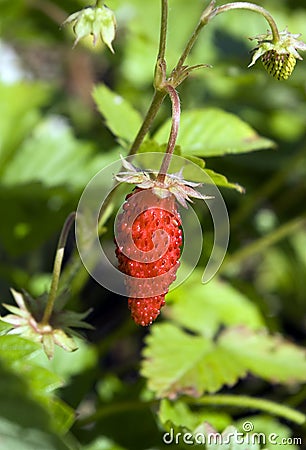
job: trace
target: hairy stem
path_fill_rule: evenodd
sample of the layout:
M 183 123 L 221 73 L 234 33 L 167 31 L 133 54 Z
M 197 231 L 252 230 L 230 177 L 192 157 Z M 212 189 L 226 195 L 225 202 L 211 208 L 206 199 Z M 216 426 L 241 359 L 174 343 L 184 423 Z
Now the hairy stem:
M 163 183 L 170 164 L 178 134 L 180 121 L 180 100 L 178 94 L 174 88 L 170 85 L 166 85 L 165 87 L 170 97 L 172 105 L 172 122 L 170 134 L 165 155 L 157 178 L 159 182 Z
M 75 212 L 72 212 L 67 218 L 63 226 L 60 237 L 58 243 L 56 254 L 54 262 L 52 280 L 50 289 L 47 303 L 41 323 L 44 325 L 48 324 L 50 318 L 53 310 L 54 304 L 56 298 L 61 270 L 65 247 L 69 231 L 75 219 Z
M 165 58 L 166 44 L 167 37 L 168 17 L 168 0 L 161 0 L 161 19 L 160 32 L 159 47 L 158 56 L 158 60 L 164 60 Z
M 234 3 L 229 3 L 221 6 L 214 9 L 210 16 L 210 19 L 224 12 L 236 9 L 242 9 L 252 11 L 261 14 L 266 20 L 270 26 L 273 38 L 272 41 L 274 43 L 278 42 L 280 38 L 278 28 L 271 14 L 267 10 L 262 7 L 252 3 L 248 2 L 232 2 Z

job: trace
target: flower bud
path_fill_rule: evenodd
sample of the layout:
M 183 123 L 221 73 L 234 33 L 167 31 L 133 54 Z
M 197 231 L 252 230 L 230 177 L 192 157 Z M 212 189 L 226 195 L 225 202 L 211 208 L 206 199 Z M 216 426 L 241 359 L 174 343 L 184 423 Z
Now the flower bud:
M 112 43 L 115 37 L 116 27 L 116 19 L 113 11 L 105 5 L 100 6 L 90 6 L 80 11 L 78 11 L 72 14 L 64 21 L 64 25 L 71 23 L 73 24 L 73 30 L 76 36 L 74 47 L 83 38 L 90 35 L 93 35 L 93 44 L 95 45 L 99 37 L 109 48 L 114 53 Z
M 248 67 L 252 66 L 260 58 L 266 70 L 275 78 L 279 80 L 283 79 L 284 80 L 288 79 L 294 69 L 296 63 L 296 59 L 302 60 L 302 58 L 297 51 L 297 49 L 302 50 L 306 50 L 306 44 L 298 39 L 301 35 L 289 33 L 287 29 L 279 33 L 279 40 L 274 40 L 271 31 L 264 35 L 260 35 L 250 39 L 256 39 L 258 43 L 257 47 L 252 50 L 253 55 L 252 60 Z

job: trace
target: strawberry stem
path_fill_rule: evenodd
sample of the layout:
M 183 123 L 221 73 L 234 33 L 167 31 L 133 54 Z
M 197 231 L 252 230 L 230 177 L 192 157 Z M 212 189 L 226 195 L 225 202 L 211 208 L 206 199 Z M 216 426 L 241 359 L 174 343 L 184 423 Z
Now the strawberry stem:
M 43 325 L 48 324 L 52 313 L 57 292 L 61 270 L 62 263 L 64 254 L 64 250 L 69 232 L 71 228 L 72 224 L 75 219 L 75 212 L 72 212 L 67 218 L 63 226 L 60 237 L 58 243 L 56 254 L 54 262 L 52 280 L 48 299 L 44 313 L 41 323 Z
M 272 42 L 277 43 L 280 39 L 279 31 L 275 22 L 271 14 L 265 9 L 259 5 L 248 2 L 234 2 L 232 3 L 225 4 L 214 9 L 211 14 L 209 18 L 210 19 L 223 12 L 229 11 L 235 9 L 243 9 L 259 13 L 264 17 L 270 26 L 273 38 Z
M 155 92 L 150 106 L 145 117 L 141 127 L 138 132 L 128 154 L 130 156 L 136 154 L 144 138 L 148 132 L 166 95 L 165 91 L 163 87 L 166 77 L 166 66 L 165 57 L 168 22 L 168 0 L 161 0 L 161 18 L 159 42 L 159 49 L 156 64 L 154 82 Z
M 172 124 L 166 151 L 157 179 L 159 182 L 163 183 L 168 170 L 175 147 L 176 142 L 178 134 L 180 121 L 180 112 L 181 114 L 180 105 L 180 101 L 179 96 L 177 92 L 173 86 L 169 85 L 165 85 L 164 88 L 168 93 L 170 97 L 172 105 Z

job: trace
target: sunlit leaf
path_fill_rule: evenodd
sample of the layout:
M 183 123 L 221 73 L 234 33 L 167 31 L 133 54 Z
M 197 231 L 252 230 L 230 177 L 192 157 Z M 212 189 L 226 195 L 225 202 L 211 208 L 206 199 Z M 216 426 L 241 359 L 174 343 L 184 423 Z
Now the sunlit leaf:
M 0 374 L 2 382 L 0 385 L 0 416 L 16 423 L 22 426 L 37 428 L 37 430 L 46 431 L 56 430 L 60 433 L 65 433 L 70 427 L 74 419 L 74 414 L 70 407 L 60 400 L 56 398 L 53 391 L 57 388 L 63 385 L 63 380 L 57 374 L 46 368 L 40 366 L 35 363 L 35 356 L 39 350 L 39 345 L 21 337 L 12 335 L 0 336 Z M 28 411 L 32 411 L 30 415 Z
M 272 383 L 282 383 L 291 384 L 306 381 L 306 363 L 305 352 L 300 348 L 276 336 L 271 336 L 266 333 L 252 331 L 244 327 L 226 328 L 215 341 L 204 337 L 191 335 L 170 324 L 163 324 L 154 327 L 151 334 L 147 339 L 147 345 L 143 352 L 144 358 L 142 366 L 142 373 L 148 380 L 148 387 L 159 397 L 175 398 L 179 394 L 186 394 L 197 397 L 204 392 L 215 392 L 225 386 L 231 386 L 249 373 L 259 376 Z
M 102 158 L 98 155 L 94 155 L 94 147 L 92 143 L 87 143 L 79 140 L 74 137 L 72 130 L 63 118 L 59 117 L 50 117 L 37 125 L 32 134 L 24 143 L 18 151 L 15 157 L 7 167 L 2 179 L 2 183 L 8 186 L 14 186 L 34 182 L 40 182 L 47 187 L 63 185 L 77 187 L 84 187 L 93 175 L 114 159 L 114 154 L 105 154 Z M 119 152 L 116 153 L 117 157 L 119 157 Z
M 238 291 L 228 283 L 220 280 L 216 277 L 206 284 L 201 284 L 201 278 L 202 274 L 200 270 L 195 270 L 189 278 L 174 291 L 170 292 L 167 297 L 170 301 L 173 297 L 173 302 L 166 312 L 174 321 L 189 329 L 200 333 L 206 336 L 213 336 L 221 326 L 244 325 L 254 329 L 258 329 L 264 326 L 263 319 L 254 304 L 244 295 Z
M 50 93 L 50 89 L 45 85 L 38 83 L 31 83 L 19 82 L 11 85 L 0 83 L 0 173 L 2 174 L 6 166 L 10 162 L 17 147 L 30 132 L 40 119 L 40 115 L 38 107 L 44 104 Z
M 177 144 L 181 146 L 182 150 L 182 155 L 193 155 L 205 157 L 214 156 L 219 156 L 232 153 L 243 153 L 257 150 L 274 148 L 275 144 L 271 140 L 259 136 L 252 127 L 233 114 L 214 108 L 206 108 L 187 111 L 182 113 L 180 128 Z M 171 124 L 169 120 L 154 135 L 154 139 L 161 143 L 166 142 L 169 134 Z
M 3 417 L 0 417 L 0 437 L 1 447 L 6 450 L 28 450 L 50 450 L 71 450 L 60 438 L 53 434 L 42 431 L 33 427 L 23 427 Z M 35 418 L 35 413 L 32 409 L 30 415 L 34 414 Z
M 141 116 L 127 101 L 104 85 L 100 85 L 94 88 L 93 95 L 95 101 L 96 101 L 99 111 L 105 118 L 107 127 L 111 130 L 114 135 L 121 140 L 131 142 L 135 137 L 142 122 Z

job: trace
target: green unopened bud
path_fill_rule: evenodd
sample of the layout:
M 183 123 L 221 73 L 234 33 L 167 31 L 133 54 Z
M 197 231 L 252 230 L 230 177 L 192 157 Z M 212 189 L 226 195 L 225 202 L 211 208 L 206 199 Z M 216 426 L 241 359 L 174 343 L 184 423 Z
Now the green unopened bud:
M 296 59 L 302 60 L 302 58 L 297 51 L 297 49 L 302 50 L 306 50 L 306 44 L 298 39 L 301 35 L 299 34 L 290 34 L 287 29 L 279 33 L 279 40 L 275 42 L 273 39 L 272 33 L 268 32 L 267 34 L 258 36 L 251 39 L 256 39 L 258 43 L 257 47 L 252 50 L 253 56 L 252 60 L 248 67 L 252 66 L 260 58 L 266 70 L 274 77 L 279 80 L 283 79 L 284 80 L 288 79 L 294 69 L 296 63 Z
M 116 19 L 113 11 L 105 5 L 100 6 L 91 6 L 72 14 L 65 20 L 64 24 L 73 23 L 73 30 L 76 36 L 74 47 L 83 38 L 90 35 L 93 35 L 93 44 L 95 45 L 99 37 L 109 48 L 114 53 L 112 43 L 115 37 L 116 27 Z

